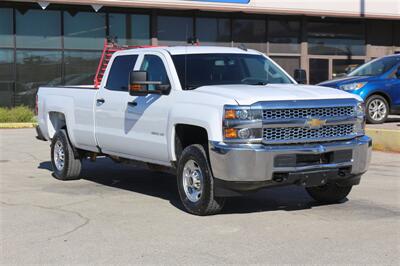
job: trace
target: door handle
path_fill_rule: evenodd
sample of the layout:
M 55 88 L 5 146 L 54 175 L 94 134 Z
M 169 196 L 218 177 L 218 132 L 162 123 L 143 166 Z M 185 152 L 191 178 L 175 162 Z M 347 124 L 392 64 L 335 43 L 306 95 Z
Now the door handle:
M 128 102 L 128 105 L 132 107 L 133 107 L 137 106 L 137 102 L 133 101 L 134 102 Z
M 105 103 L 105 100 L 102 98 L 98 99 L 96 101 L 98 105 L 101 105 Z

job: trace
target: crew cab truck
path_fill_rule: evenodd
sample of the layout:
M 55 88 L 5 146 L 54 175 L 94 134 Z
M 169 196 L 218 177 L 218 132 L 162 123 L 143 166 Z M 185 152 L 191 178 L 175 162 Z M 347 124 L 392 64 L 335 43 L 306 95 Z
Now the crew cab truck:
M 117 161 L 140 162 L 174 171 L 177 177 L 178 190 L 185 209 L 192 214 L 205 215 L 218 213 L 222 209 L 226 197 L 238 195 L 266 187 L 296 184 L 304 187 L 313 199 L 323 202 L 339 202 L 348 195 L 353 185 L 357 185 L 368 167 L 371 153 L 371 139 L 364 135 L 364 104 L 359 96 L 331 88 L 300 85 L 268 57 L 258 51 L 235 48 L 183 46 L 175 47 L 134 49 L 117 52 L 112 56 L 98 90 L 89 86 L 67 87 L 41 87 L 38 92 L 38 107 L 39 131 L 44 140 L 51 140 L 51 160 L 55 177 L 61 180 L 79 179 L 82 160 L 99 155 L 108 156 Z

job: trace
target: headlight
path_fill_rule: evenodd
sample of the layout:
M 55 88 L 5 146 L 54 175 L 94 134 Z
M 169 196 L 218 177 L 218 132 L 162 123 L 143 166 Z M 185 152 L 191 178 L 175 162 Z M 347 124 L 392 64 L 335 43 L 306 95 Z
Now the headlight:
M 262 113 L 260 109 L 251 109 L 250 106 L 239 106 L 241 107 L 235 106 L 226 106 L 224 110 L 224 119 L 230 120 L 234 119 L 245 120 L 252 120 L 261 119 L 261 117 Z
M 358 102 L 357 106 L 356 107 L 356 115 L 359 116 L 365 116 L 365 103 L 363 102 Z
M 360 135 L 364 135 L 365 133 L 365 126 L 366 122 L 365 111 L 365 106 L 364 102 L 359 102 L 356 107 L 356 110 L 357 122 L 355 125 L 355 131 Z
M 339 86 L 340 89 L 343 90 L 348 91 L 361 89 L 363 87 L 368 83 L 366 82 L 361 82 L 357 83 L 352 83 Z
M 224 131 L 224 138 L 227 140 L 245 140 L 243 141 L 250 140 L 254 140 L 259 139 L 261 138 L 262 130 L 258 128 L 225 128 Z
M 239 143 L 248 143 L 261 142 L 262 134 L 262 110 L 255 108 L 251 108 L 251 106 L 245 106 L 227 105 L 224 106 L 223 123 L 223 136 L 225 141 Z
M 238 110 L 236 113 L 238 119 L 245 120 L 249 118 L 249 110 L 244 109 L 242 110 Z

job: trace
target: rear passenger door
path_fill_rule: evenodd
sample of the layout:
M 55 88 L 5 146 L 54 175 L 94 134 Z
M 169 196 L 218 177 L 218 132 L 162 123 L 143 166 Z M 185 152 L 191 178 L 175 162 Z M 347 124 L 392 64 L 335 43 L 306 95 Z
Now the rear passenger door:
M 106 82 L 102 83 L 96 98 L 95 107 L 95 133 L 99 147 L 101 148 L 104 153 L 114 154 L 118 154 L 125 149 L 126 142 L 125 144 L 123 140 L 125 136 L 125 126 L 126 98 L 128 94 L 129 73 L 134 69 L 135 65 L 138 61 L 139 54 L 130 54 L 128 55 L 120 55 L 114 58 L 110 63 Z

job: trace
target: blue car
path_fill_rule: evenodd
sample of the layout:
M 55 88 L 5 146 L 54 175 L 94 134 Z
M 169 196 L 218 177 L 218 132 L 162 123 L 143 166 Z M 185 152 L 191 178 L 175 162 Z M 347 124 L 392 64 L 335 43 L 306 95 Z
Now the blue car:
M 357 94 L 363 98 L 366 104 L 366 112 L 367 122 L 374 124 L 377 124 L 385 122 L 389 114 L 400 114 L 400 54 L 395 54 L 375 59 L 360 66 L 351 72 L 346 77 L 319 83 L 318 85 L 340 89 L 352 93 Z

